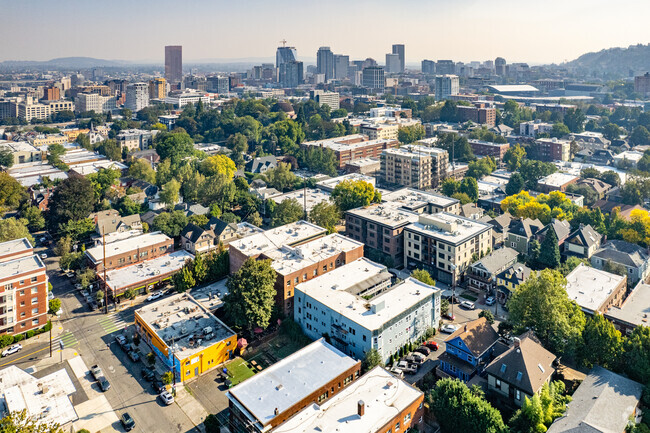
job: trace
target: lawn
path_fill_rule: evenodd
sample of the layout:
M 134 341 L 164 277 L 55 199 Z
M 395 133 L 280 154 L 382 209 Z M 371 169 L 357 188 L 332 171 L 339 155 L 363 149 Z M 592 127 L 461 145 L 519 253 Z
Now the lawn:
M 303 348 L 305 346 L 284 335 L 281 334 L 254 350 L 255 351 L 245 356 L 247 362 L 255 361 L 258 364 L 265 368 Z
M 254 373 L 248 366 L 246 361 L 240 358 L 237 358 L 231 362 L 225 365 L 225 366 L 230 374 L 230 378 L 233 386 L 237 385 L 250 377 L 254 375 Z
M 478 297 L 468 293 L 464 293 L 459 296 L 465 299 L 469 300 L 473 302 L 477 301 Z

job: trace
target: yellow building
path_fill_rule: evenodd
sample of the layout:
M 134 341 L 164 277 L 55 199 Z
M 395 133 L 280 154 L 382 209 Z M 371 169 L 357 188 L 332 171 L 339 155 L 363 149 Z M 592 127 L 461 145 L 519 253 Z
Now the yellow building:
M 149 95 L 150 99 L 163 99 L 167 96 L 166 87 L 166 82 L 165 78 L 156 78 L 149 81 Z
M 233 331 L 188 294 L 181 293 L 147 305 L 135 311 L 135 323 L 137 331 L 169 369 L 174 371 L 176 382 L 182 382 L 196 377 L 228 360 L 233 356 L 237 343 L 237 336 Z
M 45 147 L 49 146 L 53 144 L 63 144 L 68 142 L 68 136 L 61 134 L 48 134 L 46 135 L 39 135 L 29 140 L 33 146 L 39 148 L 45 146 Z
M 74 142 L 80 134 L 87 134 L 91 131 L 88 129 L 71 129 L 67 130 L 67 129 L 62 131 L 62 132 L 67 138 L 68 142 Z

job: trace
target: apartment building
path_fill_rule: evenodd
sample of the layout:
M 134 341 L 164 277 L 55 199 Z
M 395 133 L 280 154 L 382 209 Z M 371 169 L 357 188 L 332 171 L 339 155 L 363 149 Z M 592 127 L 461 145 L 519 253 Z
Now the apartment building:
M 0 140 L 0 149 L 6 150 L 13 155 L 13 164 L 20 164 L 34 162 L 39 162 L 45 160 L 46 152 L 38 149 L 33 145 L 27 142 L 21 141 L 17 142 L 11 141 Z
M 410 188 L 405 188 L 386 193 L 382 197 L 383 203 L 391 203 L 400 207 L 401 209 L 420 214 L 433 214 L 441 212 L 456 214 L 460 214 L 460 201 L 456 199 L 439 194 Z
M 369 350 L 376 349 L 385 363 L 391 356 L 407 343 L 418 340 L 430 327 L 437 328 L 440 320 L 440 303 L 441 291 L 410 277 L 392 286 L 390 275 L 384 266 L 366 259 L 360 259 L 334 270 L 327 275 L 316 278 L 296 286 L 295 296 L 294 317 L 308 337 L 317 338 L 324 334 L 329 335 L 333 345 L 345 353 L 357 359 L 362 359 Z
M 25 101 L 18 103 L 16 108 L 17 116 L 25 121 L 29 122 L 34 118 L 41 120 L 45 120 L 54 114 L 61 111 L 74 111 L 74 105 L 72 101 L 59 100 L 53 101 L 45 101 L 42 103 L 38 103 L 33 97 L 28 97 Z
M 196 105 L 200 101 L 205 105 L 203 106 L 210 104 L 210 97 L 205 93 L 190 89 L 182 91 L 177 91 L 169 93 L 165 99 L 165 103 L 173 105 L 174 107 L 181 108 L 185 106 L 190 103 Z
M 149 87 L 149 99 L 164 99 L 167 94 L 167 83 L 165 78 L 160 77 L 149 81 L 148 85 Z
M 116 269 L 121 267 L 138 263 L 171 253 L 173 250 L 174 241 L 166 235 L 161 232 L 153 232 L 132 237 L 111 243 L 105 246 L 106 262 L 106 270 Z M 86 250 L 85 254 L 88 264 L 97 272 L 103 271 L 104 267 L 104 245 L 99 245 Z
M 390 148 L 395 148 L 399 147 L 399 142 L 395 139 L 380 139 L 370 140 L 368 136 L 361 134 L 355 134 L 346 136 L 302 143 L 303 147 L 315 146 L 328 148 L 334 151 L 337 159 L 337 164 L 339 169 L 343 169 L 347 163 L 358 159 L 371 158 L 378 158 L 383 150 Z
M 310 98 L 316 102 L 321 105 L 328 105 L 331 111 L 338 110 L 340 107 L 340 96 L 338 92 L 330 92 L 316 89 L 310 91 Z
M 450 96 L 459 94 L 459 77 L 455 75 L 446 74 L 444 75 L 439 75 L 435 77 L 435 96 L 436 100 L 443 100 L 448 99 Z M 437 63 L 440 65 L 440 62 Z
M 126 93 L 125 108 L 130 110 L 134 113 L 138 112 L 144 108 L 149 106 L 149 88 L 148 83 L 132 83 L 127 86 Z
M 536 157 L 541 160 L 550 162 L 555 161 L 571 161 L 571 154 L 570 150 L 571 142 L 567 140 L 563 140 L 555 138 L 542 138 L 535 140 L 534 150 L 535 148 Z
M 519 135 L 529 137 L 535 137 L 539 134 L 550 133 L 552 130 L 553 124 L 539 121 L 530 121 L 526 122 L 521 122 Z
M 486 254 L 492 249 L 492 226 L 486 223 L 452 214 L 442 212 L 434 215 L 420 215 L 418 221 L 407 225 L 404 229 L 404 264 L 408 269 L 421 268 L 428 270 L 436 280 L 446 283 L 458 283 L 465 270 L 472 264 L 474 255 L 479 256 Z
M 496 109 L 493 107 L 488 107 L 484 104 L 477 104 L 474 106 L 468 106 L 458 105 L 457 108 L 459 119 L 462 122 L 470 121 L 477 124 L 482 124 L 491 127 L 496 125 Z
M 380 156 L 380 171 L 382 179 L 386 184 L 403 186 L 421 189 L 437 188 L 442 182 L 446 175 L 448 163 L 448 153 L 444 149 L 415 145 L 408 145 L 395 149 L 384 150 Z
M 126 129 L 119 132 L 115 138 L 118 144 L 120 144 L 121 148 L 126 148 L 129 152 L 146 149 L 153 145 L 153 140 L 154 136 L 153 131 L 137 129 Z
M 48 308 L 48 279 L 45 266 L 38 255 L 34 254 L 32 244 L 25 238 L 0 243 L 0 334 L 19 334 L 46 325 Z
M 368 136 L 370 140 L 376 140 L 383 139 L 385 140 L 392 139 L 396 140 L 398 138 L 399 126 L 398 124 L 382 123 L 364 123 L 359 126 L 359 131 L 360 133 Z
M 116 99 L 114 96 L 105 96 L 95 93 L 79 93 L 75 99 L 75 110 L 77 113 L 94 112 L 100 114 L 117 110 Z
M 468 140 L 473 152 L 477 156 L 490 156 L 498 161 L 502 160 L 509 147 L 509 143 L 496 143 L 488 142 L 480 140 L 472 139 Z

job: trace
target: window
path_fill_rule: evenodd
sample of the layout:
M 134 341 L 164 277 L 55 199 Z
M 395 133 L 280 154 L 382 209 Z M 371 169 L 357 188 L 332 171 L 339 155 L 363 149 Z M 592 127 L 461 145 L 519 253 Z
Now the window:
M 507 366 L 506 364 L 502 364 L 500 371 L 501 373 L 505 373 L 506 372 Z
M 327 265 L 323 266 L 323 272 L 326 272 L 327 270 Z
M 5 290 L 11 290 L 12 288 L 12 284 L 6 284 L 4 287 Z
M 299 277 L 295 277 L 294 281 L 296 285 L 297 284 L 299 283 Z
M 408 423 L 411 419 L 411 413 L 409 413 L 405 415 L 404 420 L 404 424 Z
M 291 286 L 291 282 L 292 281 L 288 280 L 286 285 L 288 286 L 286 287 L 290 287 Z
M 514 248 L 515 248 L 516 244 L 515 242 L 511 242 L 511 247 Z
M 31 283 L 33 283 L 37 282 L 38 278 L 35 276 L 31 278 Z
M 501 388 L 501 381 L 500 379 L 496 379 L 496 386 L 497 388 Z
M 307 274 L 306 272 L 303 276 L 303 281 L 307 280 Z
M 400 429 L 400 422 L 398 421 L 395 426 L 395 432 L 398 432 Z
M 36 318 L 32 320 L 32 326 L 37 326 L 39 324 L 39 320 L 40 319 Z
M 24 290 L 20 290 L 19 294 L 22 296 L 25 295 L 25 291 Z
M 38 297 L 33 297 L 31 301 L 31 304 L 35 304 L 38 303 Z
M 314 269 L 313 272 L 313 276 L 317 276 L 317 269 Z
M 520 400 L 521 398 L 520 392 L 519 390 L 515 390 L 515 394 L 516 400 Z
M 523 375 L 521 371 L 520 370 L 517 374 L 516 379 L 516 381 L 521 381 Z
M 38 287 L 35 287 L 31 289 L 31 293 L 33 294 L 37 294 L 38 292 Z
M 33 308 L 32 311 L 32 315 L 38 314 L 38 308 Z
M 24 280 L 20 280 L 19 283 L 19 285 L 24 285 L 25 283 L 25 281 Z

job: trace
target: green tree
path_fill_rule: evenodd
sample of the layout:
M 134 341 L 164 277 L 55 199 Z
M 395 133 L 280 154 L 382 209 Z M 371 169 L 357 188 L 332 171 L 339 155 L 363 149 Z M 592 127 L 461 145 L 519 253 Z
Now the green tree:
M 161 375 L 161 379 L 164 385 L 171 385 L 173 382 L 173 374 L 171 371 L 167 371 Z
M 441 186 L 441 189 L 444 195 L 451 197 L 456 193 L 458 192 L 460 186 L 459 182 L 451 178 L 446 178 L 443 182 Z
M 435 280 L 431 277 L 430 273 L 423 269 L 416 269 L 411 272 L 411 277 L 412 277 L 421 282 L 432 286 L 435 286 Z
M 27 199 L 27 195 L 26 188 L 23 186 L 6 172 L 0 172 L 0 212 L 4 212 L 7 210 L 17 209 L 21 202 L 28 200 Z
M 49 301 L 48 305 L 49 309 L 49 313 L 54 315 L 60 310 L 61 306 L 61 300 L 57 298 L 54 298 Z
M 477 181 L 475 178 L 467 176 L 460 182 L 459 192 L 466 194 L 472 202 L 476 202 L 478 200 L 479 194 Z
M 568 109 L 564 116 L 564 122 L 569 130 L 574 133 L 579 133 L 584 131 L 584 123 L 586 119 L 585 115 L 579 107 L 574 109 Z
M 179 162 L 184 158 L 193 154 L 194 151 L 192 138 L 184 130 L 170 133 L 162 132 L 156 135 L 156 150 L 162 160 L 169 159 L 175 163 Z
M 557 138 L 561 138 L 570 134 L 571 131 L 569 129 L 564 123 L 559 122 L 554 124 L 551 130 L 550 135 L 552 137 Z
M 560 264 L 561 257 L 560 254 L 557 236 L 552 226 L 548 226 L 545 236 L 541 245 L 540 253 L 538 261 L 543 265 L 549 268 L 557 268 Z
M 341 211 L 345 211 L 356 208 L 367 206 L 372 203 L 381 201 L 381 194 L 369 183 L 362 180 L 345 180 L 337 185 L 332 192 L 331 197 L 332 199 Z
M 544 425 L 543 418 L 543 411 L 539 395 L 535 394 L 531 399 L 524 397 L 524 402 L 521 408 L 514 415 L 510 421 L 509 425 L 510 429 L 510 433 L 543 433 L 547 431 L 547 427 Z
M 154 218 L 152 228 L 156 231 L 160 231 L 171 237 L 175 237 L 179 236 L 181 232 L 188 222 L 188 220 L 183 211 L 177 210 L 170 212 L 164 212 Z
M 58 230 L 60 225 L 63 225 L 71 220 L 78 220 L 87 218 L 94 209 L 96 201 L 95 192 L 91 183 L 88 179 L 82 176 L 73 175 L 62 181 L 54 191 L 49 201 L 48 222 L 51 229 Z
M 583 333 L 584 348 L 578 354 L 583 365 L 589 368 L 596 364 L 608 369 L 617 368 L 622 352 L 622 338 L 621 334 L 610 321 L 606 320 L 601 314 L 597 313 L 587 321 Z
M 479 313 L 478 317 L 481 318 L 485 318 L 486 320 L 489 324 L 493 324 L 495 320 L 494 317 L 493 313 L 489 310 L 483 310 Z
M 163 186 L 162 191 L 159 192 L 159 196 L 162 202 L 169 207 L 173 206 L 177 203 L 179 199 L 179 194 L 181 185 L 176 179 L 172 179 Z
M 650 145 L 650 133 L 646 127 L 642 126 L 636 126 L 630 135 L 629 138 L 630 143 L 634 145 Z
M 13 165 L 14 161 L 14 157 L 12 152 L 11 151 L 8 147 L 3 147 L 1 148 L 0 149 L 0 168 L 8 169 L 9 168 Z
M 192 263 L 192 268 L 193 274 L 198 284 L 205 282 L 208 274 L 208 268 L 206 263 L 202 254 L 197 252 L 194 259 Z
M 66 153 L 65 147 L 60 144 L 56 143 L 48 146 L 48 152 L 47 159 L 50 164 L 62 170 L 67 171 L 68 167 L 61 161 L 61 157 Z
M 271 213 L 270 223 L 271 227 L 276 227 L 295 222 L 303 218 L 304 214 L 303 206 L 295 199 L 286 199 L 275 206 Z
M 579 306 L 573 301 L 569 299 L 566 290 L 566 279 L 558 270 L 545 269 L 531 276 L 524 284 L 519 286 L 508 302 L 509 318 L 515 327 L 517 331 L 532 329 L 545 347 L 555 353 L 562 354 L 572 354 L 579 346 L 585 324 L 585 317 Z
M 423 126 L 419 124 L 415 124 L 407 126 L 400 127 L 398 131 L 398 140 L 402 143 L 409 144 L 422 139 L 425 137 L 425 130 Z
M 610 273 L 622 276 L 627 276 L 627 270 L 625 266 L 621 264 L 614 262 L 610 260 L 608 260 L 604 263 L 603 268 L 603 270 Z
M 150 163 L 143 159 L 138 158 L 133 161 L 130 166 L 128 170 L 128 175 L 133 178 L 145 181 L 152 184 L 156 184 L 156 174 L 155 170 L 151 167 Z
M 451 196 L 451 197 L 456 199 L 460 201 L 461 205 L 464 205 L 472 202 L 471 198 L 465 193 L 459 192 L 455 193 Z
M 547 176 L 557 171 L 557 169 L 554 164 L 535 160 L 526 159 L 521 162 L 519 171 L 526 184 L 526 189 L 531 190 L 536 190 L 538 181 L 543 177 Z
M 383 366 L 384 364 L 383 359 L 382 361 L 381 356 L 376 348 L 372 348 L 366 352 L 363 360 L 361 365 L 363 372 L 366 372 L 377 366 Z
M 516 172 L 511 175 L 511 176 L 506 186 L 506 193 L 508 196 L 515 195 L 519 193 L 523 190 L 525 186 L 525 182 L 523 178 L 520 173 Z
M 293 186 L 297 182 L 297 178 L 293 172 L 291 172 L 291 164 L 280 162 L 276 168 L 267 170 L 262 176 L 262 179 L 270 186 L 280 191 L 283 191 Z
M 30 206 L 22 211 L 22 217 L 28 220 L 28 226 L 31 231 L 39 231 L 45 229 L 45 219 L 42 213 L 38 207 L 34 206 Z
M 309 216 L 313 223 L 327 229 L 329 233 L 334 233 L 336 229 L 335 228 L 341 218 L 340 212 L 336 204 L 330 203 L 326 201 L 322 201 L 313 207 L 309 214 Z
M 4 242 L 15 239 L 26 238 L 33 244 L 34 240 L 27 227 L 27 220 L 23 219 L 17 219 L 13 217 L 0 219 L 0 242 Z
M 201 167 L 203 172 L 206 176 L 211 176 L 217 174 L 221 174 L 225 176 L 231 180 L 234 176 L 236 169 L 235 163 L 230 158 L 225 155 L 218 154 L 216 155 L 210 156 L 201 163 Z
M 237 327 L 246 328 L 250 331 L 257 326 L 264 329 L 269 325 L 274 304 L 275 292 L 274 285 L 276 278 L 276 273 L 271 266 L 271 260 L 256 260 L 251 258 L 246 260 L 239 270 L 233 274 L 226 284 L 229 291 L 224 300 L 224 312 L 231 322 Z
M 186 264 L 179 272 L 175 273 L 172 277 L 172 282 L 176 291 L 180 293 L 185 292 L 193 288 L 197 283 L 192 271 L 191 267 Z
M 96 274 L 94 270 L 89 268 L 85 268 L 87 269 L 76 271 L 76 277 L 78 282 L 84 290 L 89 288 L 90 284 L 91 284 L 97 279 Z
M 518 170 L 521 165 L 521 162 L 526 158 L 527 154 L 525 148 L 519 144 L 514 145 L 509 148 L 504 156 L 503 161 L 507 166 L 510 171 L 514 171 Z
M 650 327 L 640 325 L 634 328 L 631 334 L 626 337 L 623 342 L 623 351 L 621 364 L 625 373 L 632 379 L 641 383 L 650 383 Z
M 619 139 L 624 132 L 619 126 L 615 124 L 610 122 L 603 127 L 602 131 L 604 138 L 611 141 Z
M 113 139 L 109 139 L 101 142 L 97 148 L 97 151 L 110 159 L 114 161 L 122 161 L 122 149 L 120 144 Z
M 485 157 L 475 161 L 471 161 L 466 176 L 471 177 L 475 179 L 480 179 L 492 173 L 496 168 L 496 164 L 494 160 L 490 157 Z
M 58 424 L 54 423 L 53 424 L 43 423 L 35 417 L 28 414 L 26 410 L 7 413 L 0 421 L 0 432 L 5 433 L 63 433 L 65 432 Z

